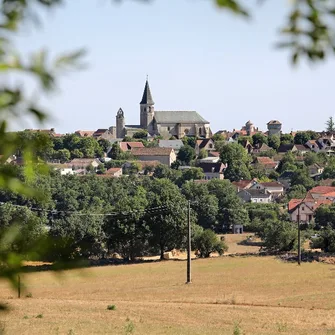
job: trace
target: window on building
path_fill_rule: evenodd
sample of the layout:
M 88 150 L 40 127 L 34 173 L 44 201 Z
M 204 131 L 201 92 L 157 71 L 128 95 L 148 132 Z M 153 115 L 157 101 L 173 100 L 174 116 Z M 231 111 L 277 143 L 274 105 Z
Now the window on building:
M 210 142 L 209 147 L 211 150 L 213 147 L 213 146 Z
M 202 135 L 202 128 L 199 128 L 199 135 Z
M 167 130 L 170 131 L 170 127 L 168 125 Z
M 305 209 L 304 205 L 302 208 L 303 212 Z

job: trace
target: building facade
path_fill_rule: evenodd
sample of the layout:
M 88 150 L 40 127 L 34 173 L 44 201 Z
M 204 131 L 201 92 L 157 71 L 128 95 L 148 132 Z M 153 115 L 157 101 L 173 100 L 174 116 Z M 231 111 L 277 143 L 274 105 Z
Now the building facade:
M 154 106 L 155 104 L 153 100 L 148 80 L 146 80 L 145 86 L 142 98 L 140 102 L 140 125 L 126 125 L 125 120 L 125 116 L 122 108 L 119 109 L 116 116 L 116 127 L 110 127 L 110 132 L 115 134 L 116 138 L 122 138 L 126 136 L 131 136 L 136 132 L 142 129 L 147 130 L 150 136 L 160 135 L 167 139 L 173 136 L 179 139 L 185 136 L 191 136 L 209 138 L 212 134 L 209 122 L 207 121 L 195 111 L 156 111 Z

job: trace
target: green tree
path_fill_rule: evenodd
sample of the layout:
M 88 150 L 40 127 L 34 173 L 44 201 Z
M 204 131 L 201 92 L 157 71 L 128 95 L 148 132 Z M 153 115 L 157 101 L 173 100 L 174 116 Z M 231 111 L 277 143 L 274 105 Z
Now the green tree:
M 292 144 L 294 141 L 294 137 L 290 134 L 281 134 L 280 139 L 281 144 L 285 145 L 288 144 Z
M 329 132 L 334 132 L 335 130 L 335 124 L 333 118 L 334 117 L 329 117 L 329 118 L 326 123 L 326 131 Z
M 225 241 L 220 241 L 215 233 L 211 230 L 207 229 L 208 230 L 205 230 L 200 234 L 195 237 L 194 244 L 195 248 L 198 250 L 200 259 L 201 258 L 208 258 L 214 252 L 220 253 L 218 254 L 222 256 L 224 252 L 228 250 L 228 246 L 223 242 Z
M 190 163 L 196 156 L 195 150 L 189 145 L 185 145 L 179 149 L 177 156 L 177 159 L 187 165 L 191 164 Z
M 200 159 L 207 158 L 208 156 L 208 152 L 207 150 L 203 148 L 203 150 L 202 148 L 199 152 L 199 154 L 197 158 Z
M 54 159 L 56 159 L 60 161 L 61 163 L 68 162 L 70 160 L 71 154 L 69 150 L 67 149 L 60 149 L 54 153 Z
M 313 179 L 309 177 L 308 171 L 303 169 L 300 169 L 295 171 L 291 179 L 291 186 L 300 185 L 304 186 L 306 189 L 307 191 L 315 186 L 315 183 Z
M 322 174 L 322 178 L 325 179 L 329 179 L 327 178 L 334 179 L 335 179 L 335 165 L 331 164 L 333 165 L 329 165 L 325 167 L 323 172 Z
M 211 179 L 207 184 L 209 194 L 215 195 L 218 200 L 219 210 L 217 219 L 218 223 L 218 229 L 223 229 L 227 230 L 233 224 L 247 224 L 249 221 L 248 213 L 243 207 L 240 199 L 237 195 L 235 187 L 227 180 Z
M 122 151 L 118 142 L 114 142 L 112 145 L 112 146 L 108 154 L 108 157 L 113 158 L 111 159 L 116 160 L 120 159 Z
M 181 248 L 185 241 L 187 217 L 187 203 L 185 198 L 181 194 L 177 186 L 167 179 L 154 179 L 149 184 L 147 188 L 147 198 L 149 203 L 149 207 L 155 208 L 163 206 L 166 207 L 154 215 L 148 213 L 144 219 L 147 224 L 149 225 L 151 233 L 149 240 L 151 245 L 159 249 L 161 259 L 165 258 L 163 253 L 174 248 Z
M 244 146 L 248 141 L 252 146 L 253 142 L 253 137 L 249 136 L 239 136 L 238 139 L 238 143 Z
M 190 181 L 204 179 L 205 176 L 203 171 L 201 168 L 193 167 L 188 169 L 182 170 L 182 172 L 180 176 L 176 181 L 176 184 L 179 186 L 183 185 L 185 182 Z
M 304 156 L 304 162 L 306 166 L 310 166 L 316 163 L 318 163 L 319 159 L 318 160 L 318 155 L 316 153 L 312 152 L 307 152 Z
M 293 186 L 292 186 L 287 194 L 289 199 L 294 199 L 292 198 L 299 199 L 303 199 L 305 196 L 307 192 L 306 187 L 303 185 L 298 184 Z
M 182 139 L 182 140 L 184 144 L 184 146 L 189 146 L 194 149 L 196 144 L 196 138 L 194 137 L 184 136 Z
M 295 135 L 294 139 L 294 143 L 297 144 L 304 144 L 310 140 L 311 140 L 311 137 L 309 133 L 307 132 L 299 132 Z
M 279 150 L 278 149 L 281 143 L 280 137 L 275 135 L 268 137 L 268 145 L 275 150 Z
M 240 145 L 236 143 L 230 143 L 232 144 L 227 144 L 222 147 L 220 154 L 220 158 L 222 162 L 228 165 L 228 166 L 225 172 L 225 178 L 226 178 L 232 181 L 237 181 L 243 179 L 250 179 L 251 177 L 249 170 L 247 166 L 249 163 L 250 159 L 244 148 Z
M 192 182 L 186 182 L 182 188 L 182 192 L 185 196 L 187 200 L 191 201 L 191 206 L 192 210 L 196 213 L 197 221 L 198 225 L 204 228 L 209 228 L 214 230 L 218 230 L 217 223 L 218 212 L 219 210 L 218 204 L 218 200 L 215 195 L 209 193 L 207 186 L 204 184 L 199 184 Z
M 133 139 L 143 139 L 147 138 L 148 134 L 148 131 L 143 129 L 144 130 L 140 130 L 134 133 L 133 135 Z
M 267 250 L 274 251 L 289 251 L 293 250 L 296 246 L 297 240 L 297 229 L 294 223 L 287 221 L 278 220 L 274 221 L 270 220 L 266 220 L 268 221 L 262 223 L 262 228 L 257 234 L 263 239 L 264 245 Z
M 252 136 L 253 144 L 255 146 L 261 146 L 263 144 L 268 144 L 268 140 L 267 136 L 263 135 L 265 134 L 259 133 L 257 133 Z
M 319 248 L 326 252 L 335 252 L 335 229 L 333 228 L 329 225 L 327 225 L 324 229 L 319 232 L 319 237 L 316 238 L 311 241 L 311 248 Z
M 99 141 L 98 139 L 98 143 L 101 149 L 104 153 L 107 153 L 109 148 L 110 148 L 111 144 L 108 140 L 104 139 L 100 139 Z

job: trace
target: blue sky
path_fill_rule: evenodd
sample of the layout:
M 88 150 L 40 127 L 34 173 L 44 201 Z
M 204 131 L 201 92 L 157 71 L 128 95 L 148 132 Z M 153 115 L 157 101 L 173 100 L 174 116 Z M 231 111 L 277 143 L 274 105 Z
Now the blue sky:
M 156 110 L 196 110 L 211 123 L 212 130 L 239 128 L 249 119 L 261 129 L 266 129 L 266 123 L 272 119 L 280 119 L 285 131 L 308 129 L 322 130 L 328 117 L 334 115 L 333 94 L 335 66 L 334 59 L 320 65 L 302 64 L 295 68 L 291 66 L 288 52 L 275 50 L 274 45 L 278 38 L 278 31 L 284 22 L 290 3 L 286 0 L 270 0 L 261 6 L 252 7 L 254 14 L 252 20 L 245 20 L 218 9 L 211 0 L 154 0 L 147 4 L 140 1 L 125 0 L 119 5 L 107 0 L 68 0 L 66 5 L 54 11 L 44 13 L 41 27 L 25 27 L 15 45 L 24 53 L 45 47 L 53 54 L 84 47 L 89 51 L 85 61 L 90 65 L 85 71 L 72 73 L 61 79 L 59 92 L 42 101 L 54 117 L 45 125 L 61 133 L 72 132 L 79 129 L 92 130 L 108 127 L 115 124 L 115 116 L 119 107 L 123 107 L 128 125 L 139 123 L 139 105 L 146 77 L 148 73 Z

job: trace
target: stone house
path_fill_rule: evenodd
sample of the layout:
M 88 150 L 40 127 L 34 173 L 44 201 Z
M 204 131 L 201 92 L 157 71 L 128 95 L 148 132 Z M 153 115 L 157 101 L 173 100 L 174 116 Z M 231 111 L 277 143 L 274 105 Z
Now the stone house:
M 120 167 L 113 167 L 115 168 L 111 168 L 106 171 L 105 174 L 106 175 L 113 177 L 114 177 L 118 178 L 122 176 L 122 168 Z
M 199 155 L 200 151 L 200 150 L 204 149 L 208 152 L 213 151 L 215 151 L 215 147 L 214 142 L 212 139 L 208 138 L 209 139 L 204 139 L 198 140 L 196 141 L 195 150 L 197 155 Z
M 329 199 L 323 198 L 316 199 L 309 191 L 304 199 L 291 199 L 288 205 L 288 210 L 290 217 L 291 221 L 296 222 L 300 221 L 300 223 L 310 223 L 313 219 L 316 209 L 323 205 L 327 206 L 332 205 L 333 201 Z
M 278 182 L 274 181 L 272 182 L 264 182 L 258 183 L 260 182 L 254 182 L 254 183 L 250 188 L 250 189 L 265 190 L 271 194 L 272 196 L 272 200 L 278 199 L 284 195 L 284 185 Z
M 245 189 L 240 191 L 237 195 L 245 202 L 260 203 L 271 203 L 272 201 L 272 197 L 271 193 L 264 189 L 252 189 L 248 188 L 250 189 Z
M 138 141 L 139 142 L 119 142 L 120 147 L 123 152 L 130 151 L 135 148 L 144 148 L 144 144 L 142 142 Z
M 214 179 L 218 179 L 223 180 L 224 178 L 224 170 L 226 169 L 226 165 L 222 163 L 218 162 L 219 163 L 211 163 L 205 162 L 207 163 L 200 163 L 199 162 L 198 167 L 202 169 L 205 175 L 205 179 L 207 180 Z
M 167 165 L 169 166 L 174 162 L 176 161 L 176 156 L 175 151 L 171 148 L 163 148 L 155 147 L 153 148 L 132 148 L 131 152 L 138 160 L 145 161 L 151 161 L 155 160 L 161 162 L 159 163 Z
M 68 165 L 72 167 L 73 170 L 86 169 L 89 167 L 97 168 L 101 163 L 98 159 L 88 158 L 75 158 L 68 163 Z

